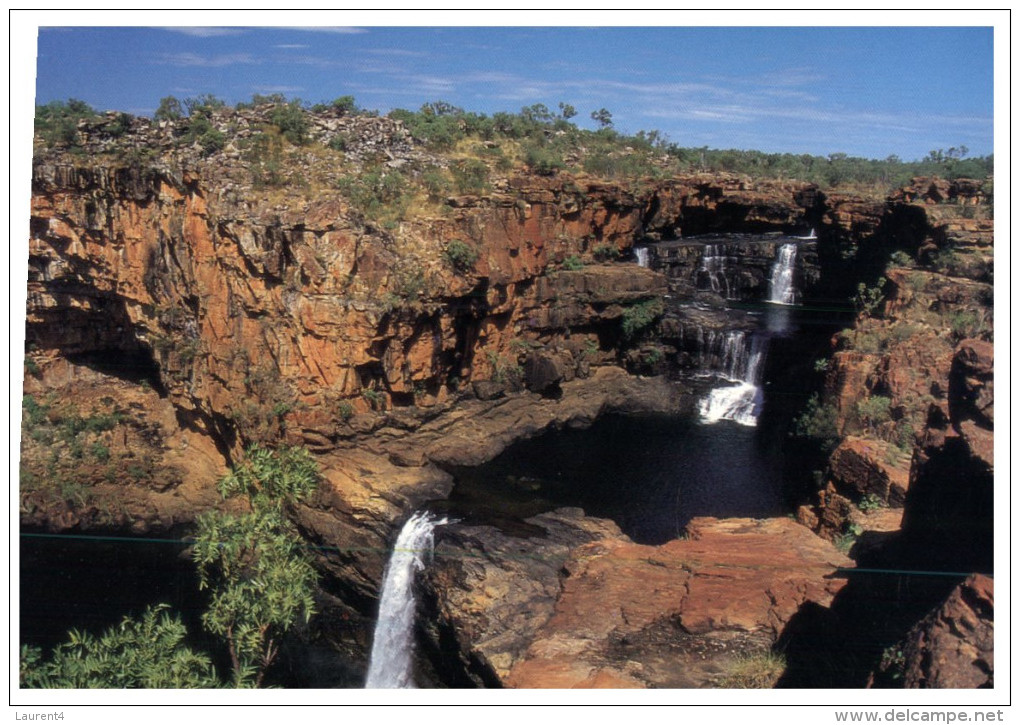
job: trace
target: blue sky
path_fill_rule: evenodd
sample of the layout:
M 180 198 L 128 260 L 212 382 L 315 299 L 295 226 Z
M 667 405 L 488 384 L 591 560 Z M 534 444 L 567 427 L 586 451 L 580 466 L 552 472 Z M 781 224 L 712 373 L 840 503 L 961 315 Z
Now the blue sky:
M 589 112 L 604 106 L 612 112 L 617 128 L 629 132 L 658 129 L 680 145 L 823 154 L 840 152 L 883 159 L 893 153 L 905 159 L 921 158 L 931 149 L 967 145 L 972 155 L 992 153 L 993 88 L 991 27 L 782 28 L 466 27 L 365 27 L 278 28 L 208 27 L 172 28 L 41 28 L 38 36 L 37 103 L 79 97 L 96 107 L 149 115 L 162 97 L 212 93 L 234 104 L 256 93 L 280 93 L 312 102 L 353 94 L 360 106 L 385 112 L 396 107 L 416 109 L 426 102 L 442 99 L 469 110 L 490 113 L 542 102 L 554 109 L 563 100 L 581 112 L 575 121 L 590 127 Z

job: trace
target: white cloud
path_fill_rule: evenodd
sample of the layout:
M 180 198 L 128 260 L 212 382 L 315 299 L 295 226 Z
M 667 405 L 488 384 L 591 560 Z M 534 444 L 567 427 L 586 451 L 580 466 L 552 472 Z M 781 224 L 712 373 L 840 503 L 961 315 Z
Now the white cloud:
M 370 49 L 365 49 L 363 52 L 370 54 L 388 56 L 413 57 L 425 57 L 427 54 L 423 52 L 396 48 L 374 48 Z
M 366 33 L 369 31 L 364 28 L 337 26 L 292 26 L 283 29 L 310 32 L 317 32 L 337 34 L 361 34 Z
M 303 87 L 282 85 L 261 85 L 259 86 L 253 86 L 253 90 L 259 93 L 290 93 L 299 92 L 305 90 Z
M 276 44 L 271 47 L 282 49 L 306 49 L 310 46 L 302 44 Z
M 163 29 L 173 32 L 180 33 L 194 37 L 205 38 L 240 34 L 246 31 L 240 28 L 216 27 L 196 27 L 181 26 L 177 27 L 166 27 Z
M 177 53 L 175 54 L 161 54 L 159 62 L 163 64 L 187 67 L 222 67 L 240 64 L 256 64 L 261 62 L 247 53 L 237 53 L 206 57 L 193 53 Z

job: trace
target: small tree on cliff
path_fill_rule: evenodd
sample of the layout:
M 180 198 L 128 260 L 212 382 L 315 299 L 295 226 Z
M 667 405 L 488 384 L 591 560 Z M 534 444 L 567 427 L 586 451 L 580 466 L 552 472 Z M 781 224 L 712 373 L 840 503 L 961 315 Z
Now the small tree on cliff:
M 314 591 L 318 577 L 302 542 L 284 513 L 294 504 L 307 498 L 314 490 L 318 480 L 318 468 L 306 450 L 290 448 L 270 450 L 254 446 L 247 451 L 246 460 L 220 481 L 219 490 L 224 499 L 238 494 L 247 498 L 252 511 L 239 515 L 211 511 L 199 517 L 193 557 L 198 566 L 201 588 L 211 589 L 212 600 L 202 622 L 211 633 L 226 639 L 233 669 L 233 680 L 235 687 L 261 686 L 265 673 L 278 655 L 281 637 L 302 617 L 306 622 L 314 612 Z
M 591 113 L 591 118 L 599 124 L 600 128 L 607 128 L 612 127 L 613 124 L 611 112 L 604 108 L 600 108 L 600 109 Z

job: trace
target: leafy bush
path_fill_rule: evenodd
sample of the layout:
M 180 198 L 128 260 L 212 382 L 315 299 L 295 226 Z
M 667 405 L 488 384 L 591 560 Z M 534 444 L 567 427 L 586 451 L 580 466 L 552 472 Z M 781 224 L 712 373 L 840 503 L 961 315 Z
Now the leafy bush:
M 885 277 L 880 277 L 876 282 L 875 286 L 869 287 L 864 283 L 859 283 L 857 290 L 852 300 L 855 307 L 860 314 L 867 316 L 873 315 L 878 309 L 884 298 L 884 293 L 883 291 L 886 281 Z
M 444 252 L 444 256 L 449 264 L 459 271 L 464 272 L 468 271 L 473 268 L 477 261 L 479 256 L 478 252 L 475 248 L 460 240 L 455 239 L 448 244 Z
M 895 250 L 890 256 L 891 263 L 900 267 L 908 267 L 913 265 L 913 258 L 905 252 L 901 250 Z
M 889 505 L 880 496 L 874 493 L 867 493 L 858 503 L 858 508 L 865 513 L 884 508 L 885 508 Z
M 304 145 L 308 140 L 307 135 L 309 124 L 306 113 L 297 99 L 289 103 L 276 106 L 271 113 L 270 122 L 277 127 L 284 138 L 294 145 Z
M 161 99 L 158 107 L 153 116 L 154 120 L 159 121 L 175 121 L 183 118 L 184 114 L 183 108 L 179 100 L 175 97 L 171 95 Z
M 839 444 L 839 431 L 837 427 L 837 412 L 835 406 L 830 403 L 822 403 L 817 392 L 809 400 L 803 412 L 795 419 L 793 427 L 793 434 L 798 437 L 814 439 L 826 450 L 833 450 Z
M 466 159 L 455 164 L 451 169 L 456 189 L 460 193 L 481 193 L 488 189 L 489 168 L 485 163 L 476 159 Z
M 85 102 L 75 99 L 69 99 L 66 103 L 58 101 L 36 107 L 35 120 L 35 133 L 48 145 L 62 144 L 73 149 L 80 147 L 78 137 L 77 128 L 79 121 L 95 119 L 96 115 L 95 110 Z
M 44 660 L 40 648 L 22 645 L 20 656 L 19 683 L 22 688 L 65 688 L 78 689 L 101 688 L 149 688 L 153 689 L 214 688 L 220 685 L 210 658 L 186 647 L 187 629 L 178 617 L 170 614 L 168 605 L 162 604 L 147 608 L 139 620 L 127 618 L 98 637 L 82 632 L 71 630 L 67 643 L 59 644 L 48 660 Z
M 859 401 L 855 405 L 855 413 L 859 422 L 874 431 L 884 423 L 890 421 L 891 400 L 888 396 L 873 395 Z
M 526 151 L 525 157 L 525 161 L 532 171 L 541 175 L 553 175 L 558 171 L 567 168 L 562 156 L 554 151 L 544 146 L 529 146 Z
M 653 299 L 631 305 L 624 310 L 621 320 L 622 331 L 625 338 L 629 339 L 633 338 L 639 333 L 650 326 L 664 311 L 664 305 L 661 299 Z
M 395 220 L 403 218 L 410 201 L 409 188 L 406 178 L 399 171 L 374 168 L 365 171 L 361 174 L 342 177 L 337 183 L 337 188 L 352 204 L 370 218 L 377 220 Z
M 949 321 L 951 333 L 956 340 L 959 340 L 978 335 L 984 328 L 981 319 L 975 311 L 971 310 L 958 310 L 951 315 Z
M 568 271 L 578 271 L 583 269 L 584 263 L 578 255 L 570 255 L 564 259 L 562 263 L 562 268 Z
M 244 496 L 259 510 L 279 509 L 286 504 L 306 500 L 315 490 L 318 483 L 318 467 L 306 449 L 293 447 L 267 448 L 254 444 L 247 449 L 244 461 L 221 479 L 217 487 L 222 497 Z

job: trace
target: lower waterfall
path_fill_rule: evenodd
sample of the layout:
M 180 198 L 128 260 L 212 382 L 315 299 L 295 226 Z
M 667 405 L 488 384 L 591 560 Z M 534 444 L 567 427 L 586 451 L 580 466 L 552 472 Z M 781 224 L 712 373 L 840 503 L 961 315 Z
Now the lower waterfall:
M 755 334 L 748 335 L 738 330 L 727 334 L 726 354 L 723 359 L 724 370 L 716 374 L 730 384 L 712 389 L 699 403 L 699 412 L 703 423 L 714 423 L 720 420 L 731 420 L 744 426 L 756 426 L 763 402 L 763 394 L 761 388 L 761 374 L 767 348 L 767 337 Z
M 649 251 L 647 247 L 635 247 L 634 250 L 635 257 L 637 262 L 640 267 L 649 268 Z
M 412 515 L 400 531 L 385 571 L 378 618 L 374 636 L 365 688 L 415 688 L 412 667 L 414 646 L 414 623 L 416 607 L 413 587 L 415 570 L 423 570 L 425 553 L 432 551 L 434 527 L 448 522 L 446 518 L 435 519 L 428 512 L 420 511 Z

